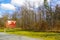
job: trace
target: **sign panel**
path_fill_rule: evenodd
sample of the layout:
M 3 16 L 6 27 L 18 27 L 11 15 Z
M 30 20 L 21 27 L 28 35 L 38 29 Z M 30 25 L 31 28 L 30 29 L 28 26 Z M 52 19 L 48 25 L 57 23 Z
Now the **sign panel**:
M 6 27 L 9 28 L 15 28 L 16 24 L 16 21 L 7 21 L 6 23 Z

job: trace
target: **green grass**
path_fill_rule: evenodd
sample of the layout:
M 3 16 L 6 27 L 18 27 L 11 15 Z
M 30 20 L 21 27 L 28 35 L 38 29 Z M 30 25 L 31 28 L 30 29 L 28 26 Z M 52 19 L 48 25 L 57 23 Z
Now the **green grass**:
M 60 40 L 60 33 L 47 32 L 35 32 L 23 31 L 19 31 L 17 32 L 8 32 L 9 34 L 13 34 L 26 36 L 36 38 L 43 38 L 45 40 Z
M 60 33 L 48 32 L 38 32 L 26 31 L 18 31 L 14 29 L 14 32 L 13 29 L 10 30 L 6 32 L 10 34 L 14 34 L 19 35 L 26 36 L 34 38 L 41 38 L 45 40 L 60 40 Z M 10 32 L 9 33 L 9 31 L 10 31 Z
M 35 32 L 23 31 L 20 31 L 16 32 L 9 32 L 7 33 L 13 34 L 26 36 L 36 38 L 43 38 L 45 40 L 60 40 L 60 33 L 53 33 L 49 32 L 51 33 L 47 32 Z
M 6 33 L 11 34 L 19 35 L 26 36 L 34 38 L 41 38 L 45 40 L 60 40 L 60 33 L 48 32 L 38 32 L 26 31 L 22 31 L 18 29 L 7 29 Z M 1 32 L 3 29 L 0 29 Z
M 0 32 L 4 32 L 4 29 L 0 29 Z

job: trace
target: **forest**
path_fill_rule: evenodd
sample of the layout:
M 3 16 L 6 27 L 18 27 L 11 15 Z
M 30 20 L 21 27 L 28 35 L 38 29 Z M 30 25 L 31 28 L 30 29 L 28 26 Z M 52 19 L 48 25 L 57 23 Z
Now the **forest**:
M 55 10 L 51 8 L 51 6 L 50 5 L 48 5 L 47 0 L 44 0 L 44 3 L 43 6 L 39 6 L 36 10 L 34 9 L 35 6 L 33 5 L 32 7 L 31 5 L 30 2 L 28 2 L 26 1 L 25 5 L 21 7 L 19 11 L 15 11 L 11 16 L 9 13 L 4 13 L 3 17 L 0 18 L 0 28 L 5 28 L 5 23 L 7 20 L 15 20 L 16 21 L 16 28 L 21 28 L 22 30 L 28 30 L 28 31 L 59 31 L 60 32 L 60 6 L 58 4 L 55 6 Z M 40 3 L 39 4 L 40 5 Z M 33 4 L 34 4 L 34 3 Z M 34 9 L 34 10 L 33 9 Z

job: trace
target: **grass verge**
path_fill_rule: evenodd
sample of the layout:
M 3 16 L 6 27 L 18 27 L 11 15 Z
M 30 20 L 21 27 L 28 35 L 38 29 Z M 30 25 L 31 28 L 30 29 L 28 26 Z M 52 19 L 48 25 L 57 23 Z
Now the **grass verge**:
M 60 33 L 56 33 L 46 32 L 35 32 L 23 31 L 20 31 L 16 32 L 8 32 L 9 34 L 13 34 L 26 36 L 36 38 L 43 38 L 45 40 L 60 40 Z
M 26 36 L 34 38 L 43 38 L 45 40 L 60 40 L 60 33 L 48 32 L 37 32 L 27 31 L 23 31 L 15 29 L 7 29 L 6 33 L 11 34 L 19 35 Z M 0 31 L 3 31 L 3 29 L 0 29 Z

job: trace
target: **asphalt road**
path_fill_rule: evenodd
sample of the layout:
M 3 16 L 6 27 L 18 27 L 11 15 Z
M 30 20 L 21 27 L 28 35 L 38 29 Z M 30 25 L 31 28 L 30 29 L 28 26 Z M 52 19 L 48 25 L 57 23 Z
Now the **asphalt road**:
M 0 40 L 41 40 L 43 39 L 33 38 L 32 38 L 24 36 L 20 36 L 14 35 L 12 33 L 12 35 L 4 33 L 5 32 L 0 32 Z

